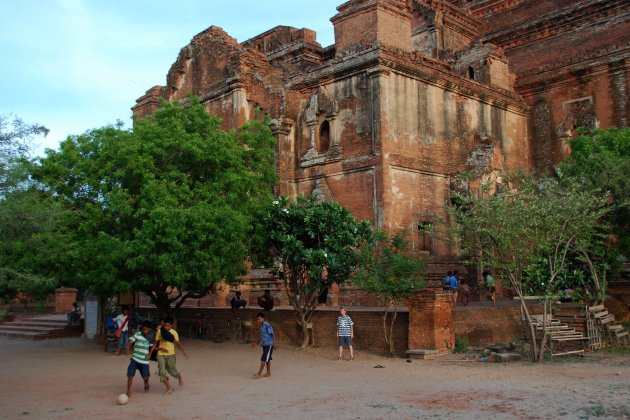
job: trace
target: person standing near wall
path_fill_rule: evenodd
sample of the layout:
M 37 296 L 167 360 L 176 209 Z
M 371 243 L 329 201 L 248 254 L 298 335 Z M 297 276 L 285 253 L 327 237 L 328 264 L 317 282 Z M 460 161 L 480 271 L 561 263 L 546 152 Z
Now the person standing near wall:
M 352 319 L 347 315 L 347 310 L 345 306 L 342 306 L 340 310 L 340 315 L 337 320 L 337 335 L 339 343 L 339 353 L 338 360 L 342 360 L 343 350 L 343 346 L 348 346 L 350 353 L 350 360 L 354 360 L 352 340 L 354 336 L 353 323 Z
M 459 284 L 457 274 L 458 276 L 458 272 L 456 269 L 451 276 L 450 279 L 450 288 L 453 294 L 453 305 L 455 306 L 457 302 L 458 296 Z
M 485 288 L 487 289 L 490 294 L 492 302 L 493 302 L 493 306 L 496 306 L 496 286 L 494 278 L 491 275 L 489 270 L 484 270 L 482 274 L 484 281 Z

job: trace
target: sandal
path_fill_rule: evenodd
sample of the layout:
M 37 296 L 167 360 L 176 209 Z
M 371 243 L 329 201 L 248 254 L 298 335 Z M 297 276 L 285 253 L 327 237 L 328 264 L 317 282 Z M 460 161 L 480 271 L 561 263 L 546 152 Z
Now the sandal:
M 354 357 L 351 357 L 350 359 L 351 361 L 354 360 Z
M 342 360 L 342 357 L 338 357 L 337 360 Z

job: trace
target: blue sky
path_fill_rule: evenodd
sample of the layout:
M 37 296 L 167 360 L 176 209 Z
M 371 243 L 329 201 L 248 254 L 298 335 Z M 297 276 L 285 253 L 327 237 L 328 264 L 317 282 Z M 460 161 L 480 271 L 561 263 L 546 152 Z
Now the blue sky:
M 71 134 L 80 134 L 89 129 L 113 123 L 119 119 L 130 127 L 131 108 L 150 86 L 165 84 L 166 75 L 181 48 L 188 44 L 194 35 L 213 25 L 220 27 L 241 42 L 278 25 L 310 28 L 317 32 L 319 42 L 325 47 L 334 43 L 333 27 L 329 19 L 336 14 L 336 8 L 345 0 L 292 1 L 280 0 L 67 0 L 0 0 L 0 50 L 2 54 L 0 69 L 0 115 L 14 114 L 26 122 L 43 124 L 51 130 L 46 139 L 38 139 L 37 153 L 41 154 L 44 148 L 57 148 L 59 142 Z

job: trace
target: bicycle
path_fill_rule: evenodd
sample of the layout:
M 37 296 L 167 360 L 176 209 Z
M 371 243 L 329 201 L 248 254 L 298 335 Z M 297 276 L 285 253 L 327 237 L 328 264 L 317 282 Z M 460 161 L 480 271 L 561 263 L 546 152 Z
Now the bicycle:
M 227 319 L 225 328 L 221 331 L 217 331 L 217 332 L 213 337 L 213 341 L 216 343 L 220 343 L 231 338 L 231 320 Z
M 214 335 L 213 339 L 216 343 L 220 343 L 226 340 L 232 340 L 233 343 L 247 344 L 251 338 L 251 321 L 244 321 L 237 317 L 234 323 L 231 319 L 226 320 L 225 328 L 221 331 Z
M 236 326 L 235 331 L 233 337 L 233 342 L 235 343 L 237 342 L 241 344 L 245 344 L 249 343 L 251 336 L 251 321 L 244 321 L 237 317 L 236 320 Z
M 195 319 L 191 325 L 189 329 L 188 336 L 190 339 L 194 339 L 198 338 L 204 340 L 208 340 L 213 337 L 213 330 L 212 325 L 203 318 L 201 314 L 195 314 Z

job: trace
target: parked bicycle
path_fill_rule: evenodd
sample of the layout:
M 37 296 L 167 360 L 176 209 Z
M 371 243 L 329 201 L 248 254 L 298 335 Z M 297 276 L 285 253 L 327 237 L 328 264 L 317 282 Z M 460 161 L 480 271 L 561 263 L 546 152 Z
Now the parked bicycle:
M 234 335 L 233 336 L 233 342 L 235 343 L 237 342 L 241 344 L 246 344 L 250 342 L 251 336 L 251 328 L 252 324 L 251 321 L 244 321 L 237 317 L 236 319 Z
M 198 338 L 204 340 L 208 340 L 213 337 L 213 330 L 212 325 L 203 318 L 201 314 L 197 313 L 199 314 L 195 314 L 195 319 L 191 325 L 189 329 L 188 337 L 192 339 Z
M 237 317 L 234 323 L 232 319 L 227 319 L 222 330 L 216 332 L 212 339 L 217 343 L 232 340 L 233 343 L 247 344 L 251 338 L 251 321 L 244 321 Z

